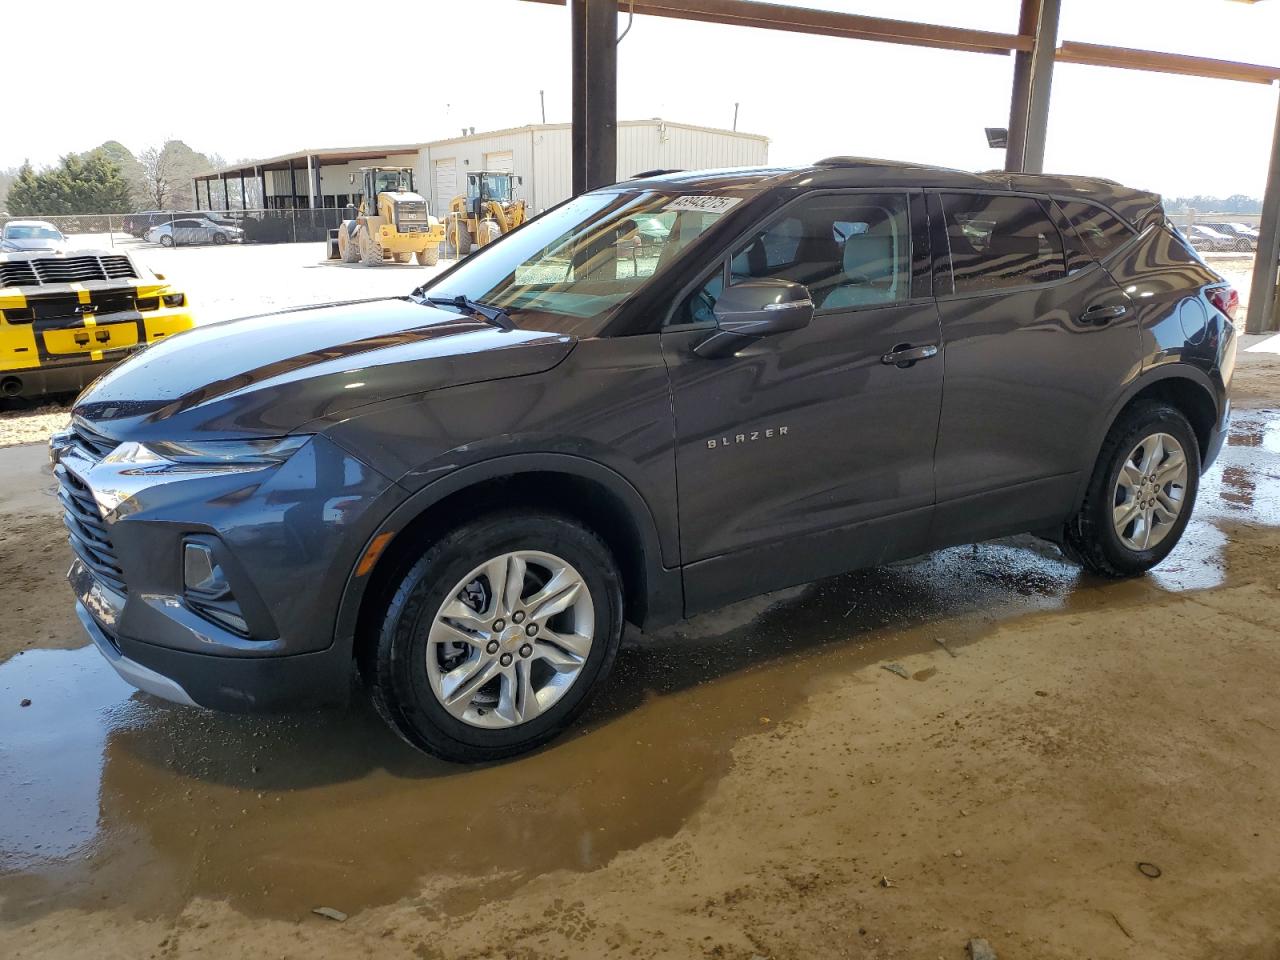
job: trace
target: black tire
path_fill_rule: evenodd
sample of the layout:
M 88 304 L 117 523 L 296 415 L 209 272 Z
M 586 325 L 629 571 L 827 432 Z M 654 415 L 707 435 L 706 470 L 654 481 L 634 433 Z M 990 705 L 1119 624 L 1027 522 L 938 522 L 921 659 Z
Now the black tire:
M 173 247 L 175 242 L 171 235 L 162 235 L 159 239 L 160 245 L 167 247 Z
M 446 760 L 461 762 L 491 762 L 522 753 L 551 740 L 575 719 L 610 672 L 620 643 L 623 619 L 621 580 L 614 559 L 604 542 L 590 530 L 569 517 L 543 512 L 502 511 L 458 527 L 435 541 L 391 586 L 377 633 L 362 647 L 361 670 L 379 715 L 408 743 Z M 427 672 L 428 629 L 451 589 L 470 571 L 488 559 L 516 550 L 541 550 L 566 560 L 579 571 L 590 593 L 595 616 L 594 638 L 577 679 L 552 706 L 527 723 L 500 728 L 480 728 L 451 715 L 432 691 Z
M 1241 252 L 1252 252 L 1254 248 L 1254 244 L 1245 238 L 1238 238 L 1234 246 L 1236 251 Z
M 1113 425 L 1101 449 L 1080 510 L 1067 524 L 1064 531 L 1064 552 L 1092 573 L 1111 578 L 1124 578 L 1143 574 L 1161 562 L 1176 546 L 1193 512 L 1197 495 L 1201 469 L 1200 451 L 1197 438 L 1187 418 L 1175 407 L 1159 401 L 1143 401 L 1125 410 Z M 1169 434 L 1181 445 L 1187 460 L 1185 491 L 1180 513 L 1169 532 L 1150 550 L 1134 550 L 1123 542 L 1112 521 L 1118 479 L 1126 457 L 1143 439 L 1157 433 Z
M 384 262 L 384 252 L 379 242 L 373 239 L 370 227 L 366 225 L 359 235 L 360 256 L 361 262 L 365 267 L 381 266 Z
M 216 245 L 225 245 L 228 241 L 227 236 L 221 233 L 215 233 L 213 239 L 213 243 Z

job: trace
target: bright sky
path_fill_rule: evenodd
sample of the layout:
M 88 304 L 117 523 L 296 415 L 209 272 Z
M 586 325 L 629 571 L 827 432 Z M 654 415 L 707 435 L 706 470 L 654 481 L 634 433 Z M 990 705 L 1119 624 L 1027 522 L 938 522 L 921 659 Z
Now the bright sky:
M 172 137 L 231 159 L 262 157 L 308 147 L 412 142 L 539 121 L 539 90 L 545 90 L 549 122 L 571 119 L 568 8 L 508 0 L 391 0 L 377 4 L 146 0 L 62 0 L 55 16 L 68 28 L 51 31 L 48 4 L 5 3 L 0 25 L 11 98 L 29 88 L 28 108 L 12 114 L 0 142 L 0 166 L 54 163 L 59 155 L 116 138 L 136 152 Z M 982 127 L 1006 125 L 1013 59 L 637 16 L 619 51 L 619 118 L 652 117 L 728 128 L 740 101 L 739 128 L 771 137 L 770 160 L 798 164 L 833 154 L 860 154 L 976 169 L 999 167 L 1003 153 L 986 148 Z M 1046 161 L 1048 171 L 1102 175 L 1169 195 L 1262 193 L 1277 101 L 1277 87 L 1062 64 L 1055 69 Z M 1064 0 L 1059 38 L 1273 64 L 1280 60 L 1280 0 L 1253 4 L 1214 0 Z M 807 0 L 807 5 L 903 19 L 1016 33 L 1019 0 Z M 30 39 L 57 36 L 52 46 Z M 379 47 L 389 51 L 381 72 Z

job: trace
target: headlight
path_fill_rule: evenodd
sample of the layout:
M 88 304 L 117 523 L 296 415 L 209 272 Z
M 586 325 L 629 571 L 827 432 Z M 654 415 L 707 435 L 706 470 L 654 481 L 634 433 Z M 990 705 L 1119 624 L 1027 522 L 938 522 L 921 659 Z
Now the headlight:
M 124 442 L 104 458 L 103 463 L 147 465 L 166 463 L 213 468 L 237 468 L 272 465 L 284 462 L 311 438 L 308 434 L 279 438 L 232 440 L 170 441 Z

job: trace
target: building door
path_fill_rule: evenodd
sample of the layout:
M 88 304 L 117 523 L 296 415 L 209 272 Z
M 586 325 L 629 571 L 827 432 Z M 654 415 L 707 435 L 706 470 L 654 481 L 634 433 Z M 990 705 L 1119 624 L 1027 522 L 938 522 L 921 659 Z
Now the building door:
M 498 152 L 489 152 L 484 155 L 485 171 L 504 172 L 508 173 L 513 172 L 513 155 L 512 151 L 502 151 Z
M 436 160 L 434 166 L 434 203 L 432 209 L 442 218 L 448 211 L 450 202 L 458 194 L 456 176 L 456 160 L 451 158 L 443 160 Z

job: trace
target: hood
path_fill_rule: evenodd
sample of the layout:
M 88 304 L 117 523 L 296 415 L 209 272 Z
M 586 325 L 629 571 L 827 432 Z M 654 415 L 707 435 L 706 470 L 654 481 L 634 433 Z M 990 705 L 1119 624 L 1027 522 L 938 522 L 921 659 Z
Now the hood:
M 138 353 L 95 382 L 77 400 L 73 413 L 110 439 L 195 439 L 285 435 L 317 419 L 337 417 L 372 403 L 458 385 L 544 372 L 565 359 L 576 341 L 561 334 L 522 330 L 504 331 L 484 322 L 405 299 L 378 299 L 320 306 L 235 320 L 197 328 L 159 342 Z
M 5 238 L 3 244 L 5 249 L 11 251 L 33 252 L 42 251 L 61 251 L 65 249 L 66 245 L 64 241 L 54 240 L 46 238 Z

